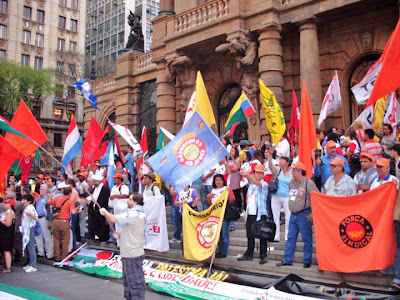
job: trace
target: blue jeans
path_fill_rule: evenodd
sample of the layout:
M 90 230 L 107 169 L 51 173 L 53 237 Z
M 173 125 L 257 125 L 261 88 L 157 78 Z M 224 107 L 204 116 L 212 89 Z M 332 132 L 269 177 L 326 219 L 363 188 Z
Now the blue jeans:
M 30 238 L 28 243 L 26 247 L 27 251 L 29 255 L 29 265 L 35 267 L 36 269 L 37 265 L 37 260 L 35 246 L 35 227 L 31 227 L 33 228 L 30 228 Z
M 174 238 L 178 240 L 181 240 L 182 228 L 182 216 L 180 212 L 179 211 L 179 207 L 176 208 L 178 208 L 178 212 L 177 210 L 175 215 L 174 234 Z
M 203 210 L 206 210 L 210 206 L 207 201 L 207 196 L 210 192 L 211 194 L 212 186 L 213 185 L 203 185 L 202 189 L 201 200 L 203 208 Z
M 111 228 L 111 225 L 109 228 L 109 239 L 108 241 L 113 243 L 117 243 L 116 239 L 113 236 L 113 232 Z M 113 208 L 109 208 L 108 210 L 112 215 L 114 212 Z M 113 223 L 111 223 L 113 228 L 115 229 L 115 224 Z
M 293 260 L 299 231 L 304 243 L 304 255 L 303 259 L 304 263 L 311 263 L 312 251 L 312 222 L 307 220 L 307 216 L 311 213 L 311 209 L 307 209 L 298 213 L 291 213 L 290 222 L 289 221 L 288 239 L 285 245 L 284 257 L 283 261 L 289 264 L 293 264 Z
M 400 280 L 400 221 L 395 220 L 394 222 L 396 235 L 396 242 L 397 248 L 396 252 L 394 268 L 395 278 L 399 280 Z
M 177 214 L 179 214 L 179 207 L 174 205 L 174 203 L 172 203 L 170 215 L 171 219 L 171 223 L 175 226 L 176 221 L 175 219 Z
M 76 223 L 78 220 L 79 215 L 77 215 L 71 214 L 71 220 L 70 227 L 72 232 L 73 244 L 72 249 L 73 251 L 77 249 L 76 244 L 76 233 L 75 229 Z
M 218 248 L 221 253 L 225 255 L 229 254 L 228 253 L 229 243 L 229 233 L 230 221 L 224 219 L 223 222 L 221 229 L 220 236 L 218 243 Z

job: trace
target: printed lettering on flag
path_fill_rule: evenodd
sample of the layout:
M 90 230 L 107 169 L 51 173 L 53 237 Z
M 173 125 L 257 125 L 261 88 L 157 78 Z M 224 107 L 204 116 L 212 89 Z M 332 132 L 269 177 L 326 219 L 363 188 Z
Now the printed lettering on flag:
M 108 123 L 113 127 L 115 131 L 117 131 L 126 142 L 131 146 L 134 151 L 132 156 L 135 158 L 136 157 L 142 154 L 143 154 L 142 147 L 141 149 L 140 145 L 133 135 L 131 131 L 127 128 L 118 124 L 114 123 L 113 123 L 109 121 Z
M 375 83 L 377 77 L 382 67 L 382 63 L 378 60 L 373 64 L 364 77 L 360 82 L 351 88 L 352 91 L 355 97 L 358 104 L 359 105 L 365 105 L 367 102 L 370 96 Z
M 388 124 L 393 124 L 397 122 L 400 118 L 398 118 L 399 111 L 398 108 L 398 102 L 397 100 L 394 92 L 392 92 L 387 99 L 387 104 L 388 102 L 387 109 L 387 110 L 383 120 L 383 123 Z
M 193 181 L 201 176 L 203 173 L 219 163 L 228 153 L 226 149 L 215 134 L 210 128 L 199 113 L 196 111 L 186 124 L 182 128 L 172 141 L 154 155 L 148 159 L 148 162 L 157 174 L 178 192 Z
M 318 123 L 318 127 L 321 127 L 320 126 L 324 120 L 336 110 L 340 107 L 342 106 L 341 98 L 339 81 L 337 71 L 335 71 L 335 75 L 331 83 L 330 84 L 326 94 L 324 98 L 319 118 Z
M 363 123 L 364 129 L 370 129 L 373 127 L 374 119 L 375 121 L 374 114 L 374 108 L 373 106 L 369 106 L 359 115 L 355 121 L 360 121 Z
M 378 270 L 382 270 L 394 263 L 396 250 L 395 231 L 393 220 L 393 214 L 397 197 L 397 189 L 393 183 L 389 182 L 381 185 L 377 188 L 362 194 L 347 197 L 329 196 L 315 192 L 311 194 L 311 203 L 313 211 L 313 218 L 316 241 L 316 252 L 320 270 L 344 273 L 352 273 Z

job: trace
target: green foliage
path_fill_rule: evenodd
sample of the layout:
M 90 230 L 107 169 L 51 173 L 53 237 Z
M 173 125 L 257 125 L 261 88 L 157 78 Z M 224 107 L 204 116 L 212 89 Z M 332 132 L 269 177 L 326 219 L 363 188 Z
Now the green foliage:
M 26 66 L 22 66 L 13 62 L 4 60 L 0 62 L 0 115 L 8 117 L 12 116 L 20 101 L 22 98 L 31 109 L 35 105 L 40 105 L 44 98 L 51 94 L 55 91 L 52 77 L 49 71 L 36 69 Z

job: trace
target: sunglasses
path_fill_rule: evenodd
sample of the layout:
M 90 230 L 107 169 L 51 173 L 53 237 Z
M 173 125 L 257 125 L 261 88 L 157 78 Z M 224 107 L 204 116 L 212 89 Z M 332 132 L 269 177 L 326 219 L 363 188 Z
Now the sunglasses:
M 331 168 L 339 167 L 341 165 L 330 165 Z

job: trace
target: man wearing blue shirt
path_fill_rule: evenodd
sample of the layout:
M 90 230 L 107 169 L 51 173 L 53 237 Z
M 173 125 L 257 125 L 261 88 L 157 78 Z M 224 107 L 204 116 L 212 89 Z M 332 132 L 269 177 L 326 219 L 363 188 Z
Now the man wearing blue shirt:
M 130 184 L 129 189 L 131 194 L 133 192 L 134 188 L 135 180 L 135 176 L 133 162 L 133 155 L 132 157 L 133 150 L 129 145 L 127 148 L 127 153 L 123 159 L 122 157 L 122 161 L 127 169 L 129 170 L 129 174 L 130 178 L 129 177 Z
M 326 184 L 325 183 L 332 174 L 331 171 L 329 163 L 333 161 L 336 157 L 343 159 L 345 165 L 344 168 L 344 172 L 350 176 L 351 170 L 346 159 L 342 156 L 337 154 L 336 151 L 336 144 L 335 142 L 331 140 L 326 143 L 326 152 L 327 154 L 317 159 L 316 162 L 317 165 L 314 171 L 315 176 L 318 177 L 322 176 L 322 184 Z
M 49 196 L 48 193 L 48 186 L 45 184 L 41 184 L 39 189 L 40 193 L 39 197 L 36 201 L 36 210 L 38 214 L 38 221 L 40 225 L 41 229 L 41 234 L 35 237 L 35 239 L 38 251 L 38 256 L 44 257 L 46 253 L 48 259 L 54 259 L 54 244 L 53 237 L 49 228 L 48 225 L 49 222 L 46 219 L 46 207 Z

